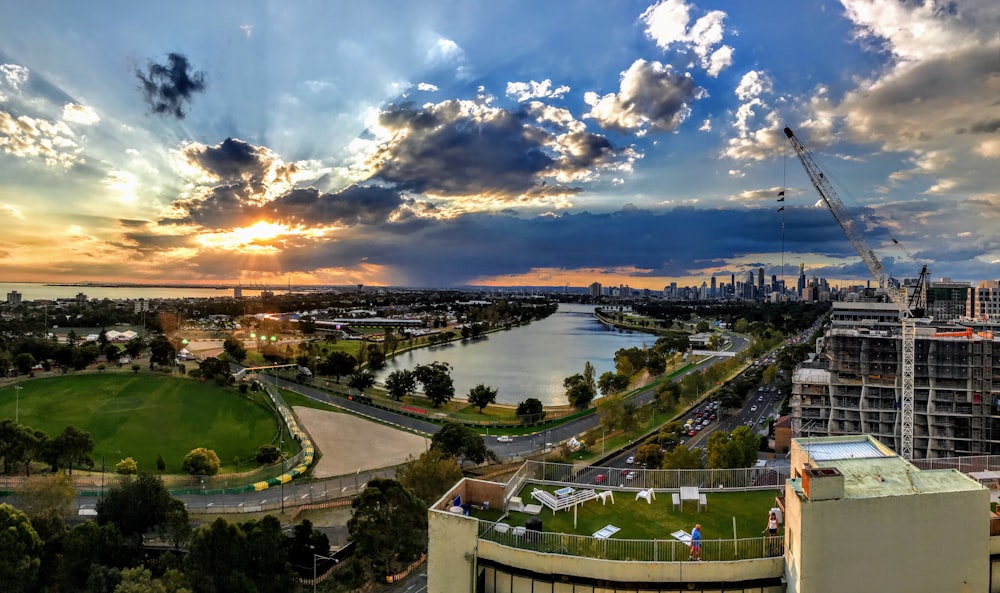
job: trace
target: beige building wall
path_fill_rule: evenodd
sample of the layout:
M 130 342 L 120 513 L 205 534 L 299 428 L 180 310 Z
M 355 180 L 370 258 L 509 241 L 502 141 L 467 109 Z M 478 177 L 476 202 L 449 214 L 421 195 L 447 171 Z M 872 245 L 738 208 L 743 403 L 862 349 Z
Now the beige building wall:
M 474 561 L 476 552 L 478 535 L 478 522 L 465 516 L 431 510 L 428 516 L 427 593 L 462 593 L 475 591 L 475 568 Z

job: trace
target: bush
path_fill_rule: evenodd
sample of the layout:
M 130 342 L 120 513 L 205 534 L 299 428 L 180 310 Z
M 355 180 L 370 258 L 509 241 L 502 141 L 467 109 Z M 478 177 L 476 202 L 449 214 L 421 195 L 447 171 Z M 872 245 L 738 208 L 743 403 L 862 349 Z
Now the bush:
M 133 475 L 137 473 L 137 463 L 132 457 L 127 457 L 118 462 L 115 467 L 115 473 L 123 475 Z
M 182 465 L 182 470 L 192 475 L 199 475 L 212 476 L 217 474 L 221 468 L 221 463 L 217 455 L 214 451 L 204 448 L 196 448 L 187 454 L 184 459 Z
M 275 463 L 281 456 L 280 450 L 275 446 L 271 444 L 266 444 L 259 447 L 256 456 L 256 460 L 259 464 L 266 465 Z

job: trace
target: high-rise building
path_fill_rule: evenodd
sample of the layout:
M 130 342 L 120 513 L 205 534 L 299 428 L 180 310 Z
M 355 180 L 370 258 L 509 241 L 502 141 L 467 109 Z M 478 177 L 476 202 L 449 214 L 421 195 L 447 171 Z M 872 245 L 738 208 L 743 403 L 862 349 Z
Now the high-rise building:
M 22 301 L 22 294 L 15 290 L 13 290 L 7 293 L 6 300 L 7 303 L 13 305 L 19 305 Z
M 801 297 L 806 286 L 806 278 L 804 270 L 804 262 L 800 262 L 800 273 L 798 278 L 797 291 L 800 297 Z
M 970 294 L 973 290 L 969 283 L 952 282 L 947 278 L 940 281 L 930 283 L 927 288 L 927 316 L 939 321 L 953 321 L 966 317 L 974 317 L 967 310 Z
M 598 282 L 593 282 L 589 287 L 589 295 L 594 298 L 600 297 L 602 293 L 602 285 Z
M 892 302 L 834 302 L 830 327 L 823 339 L 817 342 L 818 354 L 814 359 L 800 365 L 793 374 L 791 403 L 793 430 L 797 436 L 870 434 L 897 449 L 901 447 L 900 421 L 902 341 L 898 310 Z M 1000 454 L 1000 349 L 996 347 L 992 333 L 951 325 L 918 323 L 915 344 L 913 442 L 914 458 L 980 454 Z
M 763 296 L 764 282 L 765 277 L 764 274 L 764 267 L 760 267 L 758 270 L 758 280 L 757 285 L 760 290 L 762 296 Z
M 718 295 L 716 285 L 716 277 L 712 276 L 711 279 L 711 291 L 709 296 L 712 298 L 716 298 Z
M 979 283 L 978 287 L 969 291 L 969 297 L 967 305 L 967 316 L 978 321 L 997 323 L 1000 319 L 1000 281 L 983 281 Z

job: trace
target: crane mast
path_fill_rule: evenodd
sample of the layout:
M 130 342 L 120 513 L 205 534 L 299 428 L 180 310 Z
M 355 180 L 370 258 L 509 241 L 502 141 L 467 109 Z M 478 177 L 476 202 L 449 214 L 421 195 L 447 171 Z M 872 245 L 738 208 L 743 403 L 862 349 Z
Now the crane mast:
M 784 132 L 794 149 L 808 177 L 850 242 L 866 265 L 875 279 L 899 310 L 901 324 L 903 358 L 901 368 L 902 381 L 901 422 L 901 441 L 900 454 L 907 460 L 913 460 L 914 380 L 916 327 L 912 320 L 913 316 L 905 287 L 895 284 L 850 215 L 831 184 L 811 154 L 794 135 L 790 128 L 785 127 Z M 922 281 L 927 267 L 921 273 Z

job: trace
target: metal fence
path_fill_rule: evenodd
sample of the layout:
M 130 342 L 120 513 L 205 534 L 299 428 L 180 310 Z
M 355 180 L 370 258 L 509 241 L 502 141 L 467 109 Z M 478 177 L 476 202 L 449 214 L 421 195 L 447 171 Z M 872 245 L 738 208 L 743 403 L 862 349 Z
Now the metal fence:
M 497 531 L 495 522 L 479 521 L 478 538 L 508 547 L 542 553 L 583 557 L 606 560 L 637 562 L 664 562 L 687 561 L 691 550 L 687 543 L 677 540 L 643 540 L 608 538 L 601 539 L 590 536 L 523 530 L 509 529 L 503 532 Z M 722 540 L 701 540 L 701 560 L 706 561 L 736 561 L 780 556 L 784 555 L 784 537 L 780 536 Z
M 963 473 L 993 470 L 1000 470 L 1000 455 L 984 455 L 977 456 L 946 458 L 920 459 L 916 459 L 911 462 L 920 469 L 955 469 Z
M 508 497 L 519 490 L 525 481 L 534 481 L 573 485 L 590 485 L 613 486 L 626 488 L 675 490 L 683 486 L 694 486 L 707 489 L 728 488 L 742 490 L 753 490 L 781 488 L 789 475 L 789 468 L 759 467 L 715 470 L 711 469 L 691 470 L 627 469 L 591 466 L 579 467 L 568 464 L 537 461 L 527 461 L 521 469 L 508 480 L 505 489 Z

